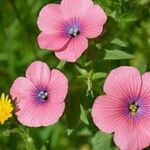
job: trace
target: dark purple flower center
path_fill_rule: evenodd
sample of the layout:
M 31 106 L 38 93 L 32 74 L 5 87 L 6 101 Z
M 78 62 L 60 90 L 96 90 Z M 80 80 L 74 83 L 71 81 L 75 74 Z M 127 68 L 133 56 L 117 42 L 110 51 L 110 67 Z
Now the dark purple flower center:
M 81 33 L 81 26 L 79 20 L 77 18 L 73 18 L 69 20 L 64 23 L 64 32 L 66 36 L 76 37 L 77 36 Z
M 38 99 L 44 101 L 46 101 L 48 98 L 48 92 L 46 91 L 42 90 L 38 92 Z
M 133 102 L 129 104 L 128 107 L 128 111 L 129 111 L 131 115 L 136 115 L 139 108 L 139 106 L 137 102 Z
M 78 28 L 74 27 L 72 27 L 71 29 L 70 27 L 69 34 L 71 37 L 75 37 L 80 34 L 80 32 Z

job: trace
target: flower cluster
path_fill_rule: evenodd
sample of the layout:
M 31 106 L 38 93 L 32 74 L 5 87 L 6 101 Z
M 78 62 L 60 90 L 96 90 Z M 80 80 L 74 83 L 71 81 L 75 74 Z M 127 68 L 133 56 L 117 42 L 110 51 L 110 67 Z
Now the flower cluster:
M 98 97 L 94 102 L 92 109 L 92 117 L 95 124 L 98 128 L 104 132 L 114 134 L 114 141 L 119 148 L 123 150 L 140 150 L 150 145 L 150 73 L 145 73 L 142 77 L 136 68 L 124 66 L 112 70 L 108 76 L 104 84 L 104 91 L 106 94 Z M 39 28 L 41 32 L 37 39 L 39 47 L 50 51 L 54 51 L 57 58 L 70 62 L 75 62 L 88 47 L 88 39 L 97 37 L 102 33 L 104 24 L 106 23 L 107 17 L 102 8 L 98 5 L 94 4 L 92 0 L 62 0 L 61 4 L 48 4 L 42 8 L 39 14 L 37 22 Z M 56 69 L 51 70 L 45 62 L 35 61 L 30 64 L 25 73 L 25 77 L 18 77 L 13 83 L 10 89 L 10 94 L 16 106 L 15 113 L 19 122 L 26 126 L 33 127 L 37 127 L 53 125 L 55 123 L 62 117 L 65 109 L 65 100 L 68 93 L 68 79 L 62 72 Z M 13 106 L 10 99 L 6 96 L 3 93 L 0 98 L 0 124 L 3 124 L 8 118 L 12 117 Z

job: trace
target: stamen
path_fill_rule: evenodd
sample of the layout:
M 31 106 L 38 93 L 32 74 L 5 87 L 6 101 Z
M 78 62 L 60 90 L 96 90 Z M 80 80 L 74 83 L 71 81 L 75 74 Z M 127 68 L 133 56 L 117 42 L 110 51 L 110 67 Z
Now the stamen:
M 130 106 L 128 107 L 129 111 L 131 114 L 131 115 L 135 115 L 137 113 L 139 106 L 136 102 L 134 102 L 128 105 Z
M 38 98 L 41 100 L 47 100 L 48 98 L 48 92 L 44 91 L 40 91 L 38 94 Z
M 74 37 L 80 34 L 80 33 L 79 29 L 75 28 L 71 28 L 69 31 L 69 35 L 73 37 Z

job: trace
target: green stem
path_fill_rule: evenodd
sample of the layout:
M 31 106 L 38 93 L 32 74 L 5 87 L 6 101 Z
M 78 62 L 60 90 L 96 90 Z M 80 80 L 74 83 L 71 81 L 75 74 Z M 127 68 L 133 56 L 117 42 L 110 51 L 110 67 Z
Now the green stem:
M 92 80 L 93 70 L 92 70 L 88 73 L 87 80 L 87 87 L 86 96 L 89 96 L 89 93 L 92 97 L 93 99 L 94 96 L 93 89 Z

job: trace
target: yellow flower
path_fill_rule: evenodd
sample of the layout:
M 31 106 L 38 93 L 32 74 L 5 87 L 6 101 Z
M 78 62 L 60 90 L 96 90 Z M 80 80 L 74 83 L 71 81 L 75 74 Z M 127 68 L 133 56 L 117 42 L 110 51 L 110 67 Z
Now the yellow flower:
M 11 99 L 9 99 L 8 94 L 6 97 L 4 93 L 3 92 L 0 98 L 0 124 L 2 124 L 7 120 L 9 120 L 7 119 L 12 117 L 12 113 L 13 107 L 11 101 Z

